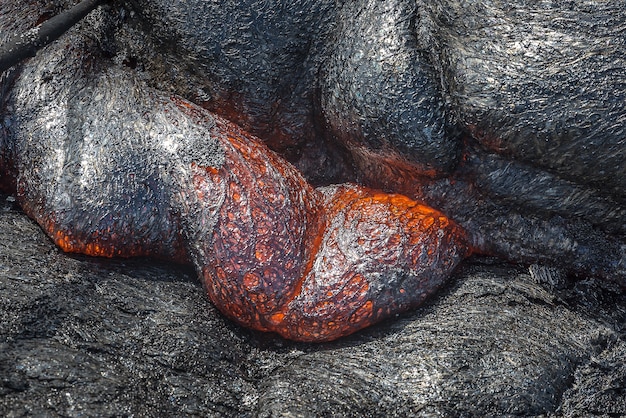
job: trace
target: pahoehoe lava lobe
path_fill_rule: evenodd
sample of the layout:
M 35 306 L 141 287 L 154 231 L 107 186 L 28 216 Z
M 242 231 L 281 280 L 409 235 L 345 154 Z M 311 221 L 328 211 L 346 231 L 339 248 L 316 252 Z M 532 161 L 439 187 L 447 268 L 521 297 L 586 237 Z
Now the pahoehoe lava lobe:
M 316 189 L 307 182 L 298 170 L 239 127 L 179 97 L 166 95 L 149 87 L 130 72 L 116 67 L 95 69 L 84 38 L 70 36 L 64 41 L 50 47 L 45 58 L 32 60 L 15 79 L 6 101 L 15 111 L 15 120 L 5 132 L 6 154 L 15 169 L 5 174 L 14 178 L 18 202 L 64 251 L 103 256 L 153 256 L 195 264 L 210 298 L 222 312 L 244 326 L 265 331 L 275 331 L 289 339 L 309 341 L 332 340 L 416 306 L 440 286 L 469 251 L 463 230 L 441 213 L 401 195 L 387 194 L 352 184 Z M 117 111 L 123 110 L 135 123 L 122 123 Z M 37 100 L 31 94 L 33 84 L 37 90 Z

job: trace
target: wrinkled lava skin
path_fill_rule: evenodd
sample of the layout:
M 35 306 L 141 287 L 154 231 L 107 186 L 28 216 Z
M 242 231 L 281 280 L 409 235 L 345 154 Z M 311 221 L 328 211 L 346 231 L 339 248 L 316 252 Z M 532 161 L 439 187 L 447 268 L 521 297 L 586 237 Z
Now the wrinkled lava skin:
M 626 93 L 626 12 L 623 4 L 543 4 L 530 10 L 524 1 L 316 1 L 290 2 L 249 0 L 237 2 L 134 0 L 103 7 L 35 57 L 0 78 L 0 167 L 3 185 L 64 251 L 101 256 L 152 256 L 195 265 L 213 304 L 239 324 L 302 341 L 332 340 L 419 305 L 445 282 L 460 261 L 473 252 L 492 254 L 520 263 L 549 263 L 572 273 L 591 274 L 626 284 L 626 151 L 624 130 Z M 0 29 L 22 32 L 71 2 L 30 0 L 1 2 Z M 373 188 L 347 183 L 315 188 L 305 178 L 321 184 L 353 179 Z

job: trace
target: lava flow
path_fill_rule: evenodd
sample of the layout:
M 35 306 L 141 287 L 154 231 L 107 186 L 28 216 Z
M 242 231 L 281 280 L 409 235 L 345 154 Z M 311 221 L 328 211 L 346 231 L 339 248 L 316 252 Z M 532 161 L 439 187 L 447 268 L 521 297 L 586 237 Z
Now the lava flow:
M 25 211 L 39 223 L 63 250 L 99 256 L 151 256 L 195 264 L 210 299 L 223 313 L 245 327 L 278 333 L 289 339 L 304 341 L 329 341 L 345 335 L 417 306 L 444 283 L 458 263 L 470 253 L 465 232 L 442 213 L 401 195 L 382 192 L 348 184 L 314 189 L 292 165 L 235 125 L 179 98 L 154 97 L 153 107 L 161 116 L 159 122 L 183 131 L 180 142 L 173 142 L 171 133 L 147 135 L 140 132 L 134 142 L 123 136 L 115 150 L 104 139 L 102 148 L 85 148 L 77 164 L 50 165 L 50 186 L 40 189 L 46 171 L 39 170 L 18 182 L 18 197 Z M 125 158 L 124 152 L 143 153 L 134 159 Z M 85 146 L 85 140 L 77 137 L 74 149 Z M 99 173 L 104 181 L 95 181 L 91 173 Z M 201 134 L 193 135 L 192 130 L 202 128 Z

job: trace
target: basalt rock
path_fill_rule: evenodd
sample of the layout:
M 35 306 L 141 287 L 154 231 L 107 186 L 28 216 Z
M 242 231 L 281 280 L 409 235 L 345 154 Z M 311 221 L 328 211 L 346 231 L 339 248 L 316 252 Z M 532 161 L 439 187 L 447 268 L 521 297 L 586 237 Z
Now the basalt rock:
M 85 23 L 96 39 L 74 31 L 17 70 L 3 104 L 7 111 L 4 152 L 11 166 L 4 176 L 14 179 L 16 198 L 26 213 L 38 222 L 59 247 L 68 252 L 107 257 L 149 256 L 195 265 L 210 298 L 222 312 L 243 325 L 302 341 L 323 341 L 335 339 L 419 305 L 443 284 L 460 260 L 471 252 L 464 231 L 442 213 L 401 195 L 388 194 L 351 184 L 314 189 L 294 167 L 237 126 L 184 99 L 161 92 L 144 82 L 132 69 L 111 64 L 101 46 L 109 35 L 107 25 L 95 26 Z

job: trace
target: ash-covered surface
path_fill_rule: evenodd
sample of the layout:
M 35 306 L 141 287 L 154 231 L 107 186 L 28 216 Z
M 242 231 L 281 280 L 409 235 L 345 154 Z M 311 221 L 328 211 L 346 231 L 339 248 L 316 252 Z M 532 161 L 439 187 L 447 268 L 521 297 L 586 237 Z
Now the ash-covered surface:
M 0 197 L 0 413 L 4 416 L 479 416 L 491 415 L 614 416 L 626 415 L 626 345 L 625 338 L 626 297 L 589 280 L 569 282 L 554 271 L 535 265 L 531 271 L 478 259 L 464 265 L 446 290 L 426 306 L 406 316 L 333 343 L 313 345 L 291 343 L 274 336 L 250 332 L 225 320 L 209 302 L 191 269 L 149 260 L 114 260 L 67 256 L 57 249 L 41 230 L 16 207 L 11 198 Z

